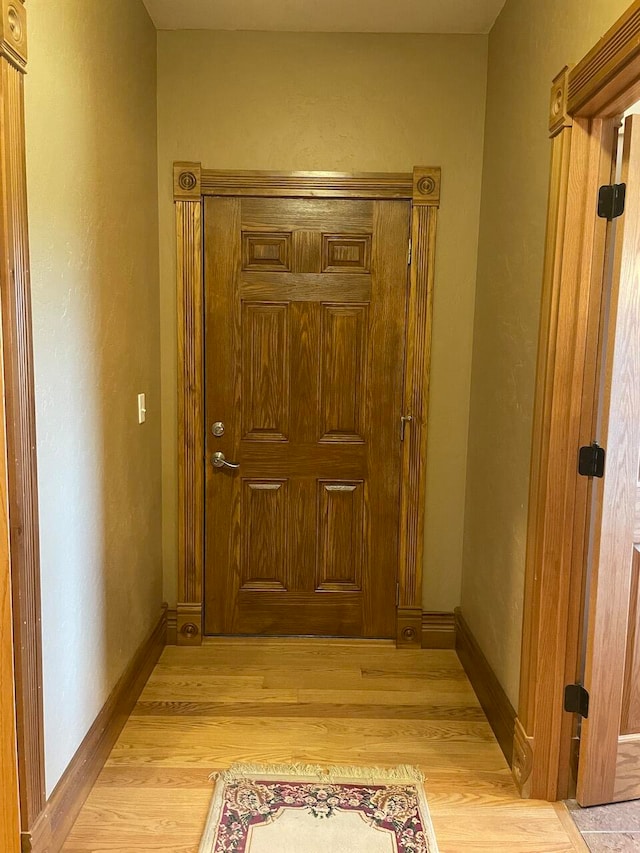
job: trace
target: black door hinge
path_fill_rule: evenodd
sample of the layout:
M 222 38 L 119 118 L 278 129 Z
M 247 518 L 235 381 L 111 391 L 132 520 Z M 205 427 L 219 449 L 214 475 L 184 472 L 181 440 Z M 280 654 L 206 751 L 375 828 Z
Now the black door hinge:
M 589 708 L 589 692 L 579 683 L 574 684 L 565 685 L 564 698 L 564 710 L 570 713 L 576 713 L 584 718 L 588 718 Z
M 598 197 L 598 207 L 597 212 L 599 217 L 611 221 L 617 218 L 623 214 L 625 206 L 626 184 L 623 183 L 619 184 L 605 185 L 600 187 Z
M 594 441 L 591 445 L 581 447 L 579 451 L 578 471 L 581 476 L 602 478 L 604 476 L 605 462 L 605 450 Z

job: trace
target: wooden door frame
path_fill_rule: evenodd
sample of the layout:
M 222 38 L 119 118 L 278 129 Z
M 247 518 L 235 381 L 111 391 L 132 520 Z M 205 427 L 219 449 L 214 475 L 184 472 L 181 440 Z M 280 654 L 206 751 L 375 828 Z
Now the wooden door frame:
M 0 0 L 0 272 L 1 350 L 3 405 L 0 414 L 0 454 L 6 452 L 6 480 L 4 461 L 0 467 L 0 505 L 4 514 L 8 511 L 8 542 L 0 523 L 0 570 L 3 574 L 0 588 L 10 574 L 12 602 L 4 602 L 3 618 L 13 610 L 12 632 L 2 630 L 3 686 L 14 694 L 18 761 L 20 826 L 23 844 L 28 848 L 42 826 L 45 804 L 44 727 L 43 715 L 39 537 L 30 281 L 26 175 L 24 104 L 24 79 L 27 61 L 27 26 L 24 0 Z M 12 641 L 15 685 L 3 681 L 9 672 L 6 654 Z M 2 741 L 3 755 L 16 754 L 16 746 Z M 2 738 L 10 734 L 11 724 L 6 728 L 3 705 Z M 7 771 L 10 781 L 13 770 L 9 767 Z
M 396 645 L 421 648 L 422 588 L 428 395 L 437 210 L 440 202 L 441 171 L 439 167 L 415 167 L 412 173 L 374 173 L 223 171 L 202 169 L 200 162 L 175 162 L 174 167 L 174 199 L 176 211 L 178 359 L 178 575 L 177 640 L 179 645 L 197 645 L 202 643 L 204 547 L 204 511 L 203 286 L 203 201 L 205 196 L 247 196 L 381 200 L 406 200 L 412 204 L 411 224 L 412 258 L 410 266 L 405 367 L 404 412 L 412 417 L 403 450 L 400 511 L 399 586 Z
M 552 142 L 551 172 L 534 413 L 519 706 L 514 739 L 513 773 L 522 795 L 556 801 L 572 793 L 572 753 L 576 746 L 576 716 L 563 711 L 564 686 L 580 678 L 580 655 L 591 482 L 577 473 L 578 448 L 593 441 L 597 399 L 597 371 L 600 354 L 599 329 L 608 223 L 595 215 L 599 185 L 610 183 L 616 118 L 640 98 L 640 0 L 636 1 L 575 67 L 563 69 L 552 83 L 549 129 Z

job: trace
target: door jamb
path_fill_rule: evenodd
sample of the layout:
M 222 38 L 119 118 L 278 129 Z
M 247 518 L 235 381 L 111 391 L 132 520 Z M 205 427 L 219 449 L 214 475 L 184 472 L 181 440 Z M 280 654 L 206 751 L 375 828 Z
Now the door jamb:
M 177 641 L 179 645 L 199 645 L 202 641 L 204 545 L 204 516 L 203 289 L 203 247 L 202 224 L 203 199 L 205 195 L 407 200 L 412 203 L 411 225 L 412 257 L 410 267 L 405 373 L 404 412 L 412 417 L 403 450 L 400 511 L 399 590 L 396 625 L 398 647 L 421 647 L 422 588 L 428 395 L 437 210 L 440 203 L 441 168 L 437 167 L 415 167 L 412 173 L 373 173 L 221 171 L 202 169 L 200 162 L 175 162 L 174 167 L 174 198 L 176 213 L 178 355 L 178 576 Z
M 599 314 L 603 286 L 607 222 L 595 216 L 598 186 L 610 182 L 615 126 L 620 113 L 640 98 L 640 0 L 636 1 L 574 68 L 564 68 L 552 83 L 549 129 L 552 142 L 551 170 L 533 429 L 519 707 L 514 736 L 513 774 L 522 795 L 554 801 L 571 795 L 571 757 L 575 733 L 575 717 L 563 711 L 563 686 L 577 680 L 579 673 L 590 481 L 577 475 L 577 448 L 592 441 L 597 392 L 596 381 L 599 347 Z
M 4 756 L 16 756 L 19 781 L 19 814 L 3 810 L 2 818 L 19 827 L 23 845 L 28 847 L 39 833 L 45 806 L 44 727 L 43 721 L 39 535 L 34 394 L 25 145 L 24 80 L 27 61 L 27 24 L 24 0 L 0 0 L 0 297 L 1 331 L 0 355 L 2 402 L 0 409 L 0 503 L 2 519 L 0 526 L 0 587 L 11 581 L 11 601 L 3 600 L 2 658 L 3 662 L 3 699 L 11 693 L 14 697 L 13 722 L 4 720 L 10 709 L 2 704 L 0 728 Z M 5 768 L 7 785 L 7 800 L 12 791 L 13 761 Z M 12 631 L 8 631 L 4 617 L 12 613 Z M 7 653 L 14 664 L 8 668 Z M 6 848 L 13 849 L 13 837 Z M 13 749 L 9 740 L 15 734 Z

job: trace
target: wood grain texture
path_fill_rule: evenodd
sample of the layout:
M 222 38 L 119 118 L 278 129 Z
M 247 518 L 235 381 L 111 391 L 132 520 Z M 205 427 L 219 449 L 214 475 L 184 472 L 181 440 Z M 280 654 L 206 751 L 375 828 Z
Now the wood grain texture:
M 580 609 L 584 591 L 584 573 L 589 485 L 575 481 L 575 449 L 594 439 L 595 400 L 598 377 L 599 319 L 606 240 L 606 224 L 596 221 L 593 202 L 599 186 L 612 180 L 613 119 L 640 98 L 640 2 L 636 0 L 579 64 L 555 77 L 551 98 L 550 127 L 554 139 L 553 146 L 532 449 L 520 699 L 520 721 L 524 740 L 532 750 L 532 778 L 523 782 L 534 795 L 547 797 L 566 796 L 569 787 L 572 737 L 575 733 L 576 720 L 555 710 L 561 700 L 562 685 L 578 678 L 578 649 L 581 643 Z M 570 414 L 569 422 L 563 422 L 562 412 Z M 563 454 L 556 454 L 566 438 Z M 602 116 L 606 121 L 588 121 Z
M 5 419 L 3 382 L 0 374 L 0 423 L 3 427 L 0 431 L 0 766 L 2 770 L 2 783 L 0 787 L 0 848 L 8 853 L 18 853 L 20 846 L 20 814 L 18 780 L 17 738 L 15 708 L 15 688 L 11 573 L 9 523 L 9 498 L 7 476 L 7 451 L 4 427 Z
M 289 436 L 290 398 L 290 368 L 289 347 L 290 327 L 289 306 L 287 302 L 253 302 L 243 301 L 241 308 L 241 332 L 242 340 L 240 369 L 243 383 L 241 396 L 242 414 L 242 439 L 272 441 L 287 441 Z
M 166 608 L 163 608 L 160 618 L 115 686 L 48 800 L 32 831 L 23 836 L 23 849 L 32 853 L 57 853 L 60 849 L 131 712 L 165 645 L 166 637 Z
M 13 648 L 9 538 L 8 511 L 8 490 L 6 480 L 6 446 L 3 439 L 0 460 L 0 674 L 0 765 L 2 769 L 2 784 L 0 788 L 0 848 L 8 853 L 16 853 L 20 848 L 20 821 L 18 779 L 17 744 L 14 691 L 14 663 Z
M 638 769 L 640 765 L 640 734 L 629 734 L 620 736 L 617 741 L 615 761 L 614 782 L 613 792 L 609 799 L 614 802 L 618 802 L 640 798 L 640 774 Z
M 177 645 L 177 609 L 167 609 L 167 645 Z
M 242 265 L 243 270 L 278 271 L 290 271 L 291 239 L 292 235 L 288 233 L 283 234 L 275 233 L 257 233 L 243 232 Z
M 240 573 L 239 578 L 240 590 L 277 590 L 286 591 L 289 587 L 288 566 L 289 562 L 288 535 L 289 500 L 288 481 L 254 481 L 245 478 L 242 482 L 242 492 L 243 522 L 251 532 L 249 536 L 243 537 L 241 543 Z
M 93 851 L 134 851 L 138 853 L 196 853 L 211 798 L 212 786 L 209 774 L 236 761 L 271 762 L 315 761 L 322 764 L 417 765 L 427 774 L 426 790 L 441 853 L 496 853 L 575 853 L 574 844 L 551 804 L 519 800 L 507 765 L 454 651 L 395 650 L 392 642 L 253 639 L 209 639 L 199 648 L 167 648 L 66 841 L 62 853 L 89 853 Z M 181 700 L 187 678 L 200 693 L 197 702 Z M 290 693 L 286 702 L 273 698 L 273 683 Z M 221 692 L 221 679 L 226 679 L 228 696 Z M 349 689 L 335 689 L 333 685 L 349 685 Z
M 14 636 L 11 536 L 9 515 L 10 497 L 8 478 L 8 451 L 6 430 L 5 385 L 5 360 L 9 357 L 6 340 L 3 336 L 0 354 L 0 638 L 0 766 L 2 770 L 2 782 L 0 786 L 0 848 L 8 853 L 18 853 L 21 845 L 20 836 L 21 826 L 15 697 Z M 6 261 L 0 265 L 0 287 L 5 292 L 13 287 L 11 274 L 13 261 L 26 262 L 25 251 L 16 251 L 16 237 L 26 245 L 27 216 L 24 195 L 24 124 L 22 106 L 22 75 L 15 71 L 14 65 L 20 68 L 26 59 L 26 25 L 23 7 L 18 3 L 18 20 L 11 27 L 7 2 L 3 1 L 0 7 L 0 107 L 2 118 L 0 126 L 0 255 Z M 36 769 L 41 770 L 41 755 L 36 752 Z M 26 270 L 21 266 L 18 273 L 22 284 Z M 41 718 L 34 721 L 41 724 Z M 12 149 L 18 142 L 17 150 Z
M 456 628 L 455 617 L 453 613 L 441 612 L 423 612 L 422 617 L 422 627 L 421 644 L 423 649 L 454 649 L 456 645 Z
M 243 228 L 253 231 L 292 230 L 294 244 L 299 240 L 311 241 L 312 246 L 316 246 L 318 268 L 303 268 L 298 257 L 296 269 L 300 272 L 320 272 L 322 237 L 323 233 L 333 233 L 333 229 L 340 234 L 361 235 L 365 236 L 371 234 L 371 225 L 373 214 L 373 201 L 356 198 L 345 200 L 338 207 L 329 199 L 318 198 L 311 193 L 310 197 L 289 198 L 287 202 L 287 219 L 283 220 L 281 209 L 273 204 L 270 197 L 259 197 L 252 195 L 242 198 L 242 214 Z
M 26 55 L 26 23 L 22 3 L 1 3 L 0 114 L 0 166 L 2 201 L 0 212 L 0 288 L 8 469 L 9 505 L 18 742 L 22 828 L 29 829 L 41 811 L 45 802 L 40 597 L 40 565 L 34 392 L 24 126 L 23 84 Z
M 234 172 L 215 170 L 202 170 L 202 193 L 208 195 L 287 197 L 398 199 L 412 199 L 412 175 L 403 173 L 360 173 L 320 172 L 266 172 L 256 171 Z
M 457 608 L 455 612 L 456 626 L 456 649 L 461 662 L 491 726 L 508 764 L 512 763 L 516 713 L 502 687 L 465 620 L 461 610 Z
M 517 786 L 523 798 L 530 798 L 531 790 L 531 774 L 533 762 L 533 753 L 532 740 L 525 731 L 520 720 L 516 718 L 515 723 L 512 758 L 512 773 Z
M 218 450 L 240 465 L 239 472 L 206 467 L 206 632 L 388 636 L 394 635 L 400 465 L 399 420 L 405 340 L 407 254 L 410 208 L 408 202 L 216 197 L 205 199 L 205 295 L 206 423 L 225 422 L 224 436 L 206 435 L 207 457 Z M 274 241 L 274 234 L 291 234 L 293 250 L 285 256 L 291 269 L 247 270 L 247 237 Z M 326 235 L 339 250 L 339 225 L 345 224 L 344 243 L 355 259 L 353 268 L 345 267 L 347 256 L 333 257 L 341 272 L 304 272 L 318 268 Z M 354 236 L 354 228 L 366 227 L 365 237 Z M 284 257 L 277 245 L 266 254 Z M 351 212 L 357 222 L 353 229 L 348 225 Z M 303 222 L 301 238 L 297 237 L 299 217 Z
M 200 201 L 176 201 L 178 316 L 178 537 L 178 611 L 177 637 L 180 644 L 198 644 L 202 637 L 202 543 L 204 532 L 203 434 L 204 430 L 202 389 L 203 383 L 202 342 L 202 206 Z
M 239 277 L 239 295 L 247 300 L 285 299 L 292 302 L 308 301 L 319 302 L 363 303 L 371 300 L 372 282 L 370 274 L 348 274 L 330 273 L 316 274 L 300 271 L 296 273 L 269 275 L 265 273 L 246 272 Z
M 413 193 L 412 198 L 414 206 L 431 206 L 438 207 L 440 203 L 441 179 L 441 169 L 438 167 L 415 167 L 413 171 Z
M 569 77 L 569 69 L 566 65 L 557 76 L 554 78 L 551 89 L 549 117 L 549 126 L 550 136 L 553 137 L 559 133 L 563 128 L 570 127 L 572 123 L 572 117 L 569 115 L 567 103 L 568 99 Z
M 564 802 L 556 802 L 554 806 L 557 816 L 566 832 L 573 845 L 574 849 L 577 853 L 590 853 L 590 849 L 575 823 L 567 806 Z
M 429 374 L 431 346 L 437 207 L 426 206 L 413 206 L 412 219 L 412 260 L 410 269 L 406 356 L 405 365 L 403 414 L 411 417 L 405 433 L 402 464 L 400 557 L 399 562 L 399 606 L 405 608 L 421 608 L 425 499 L 425 483 Z M 420 629 L 413 640 L 420 645 Z
M 638 567 L 637 543 L 633 543 L 638 486 L 638 462 L 640 451 L 640 221 L 640 205 L 636 191 L 628 195 L 624 214 L 617 222 L 609 305 L 603 357 L 604 364 L 600 435 L 607 452 L 605 478 L 594 487 L 593 555 L 591 568 L 584 683 L 590 694 L 589 717 L 582 723 L 576 800 L 583 806 L 613 801 L 616 797 L 619 744 L 625 745 L 625 790 L 628 790 L 629 745 L 635 739 L 637 749 L 636 756 L 640 756 L 640 731 L 629 732 L 621 738 L 621 723 L 624 731 L 624 708 L 639 702 L 633 633 L 638 625 L 629 625 L 629 616 L 636 616 L 636 603 L 632 598 Z M 621 181 L 631 188 L 640 187 L 640 128 L 630 116 L 625 122 Z M 640 794 L 640 776 L 636 759 L 635 768 L 637 790 Z
M 528 744 L 532 747 L 531 779 L 521 779 L 531 796 L 552 799 L 567 796 L 570 782 L 571 743 L 576 720 L 562 711 L 564 686 L 578 678 L 584 562 L 590 486 L 587 479 L 578 476 L 576 461 L 577 448 L 592 441 L 600 306 L 605 259 L 607 222 L 597 218 L 594 203 L 599 185 L 610 180 L 614 135 L 613 122 L 577 120 L 554 136 L 553 148 L 533 429 L 519 717 Z
M 367 381 L 369 377 L 368 352 L 369 323 L 368 318 L 368 305 L 321 304 L 320 315 L 320 344 L 319 359 L 320 363 L 319 402 L 320 420 L 319 429 L 320 441 L 365 442 Z
M 568 110 L 571 115 L 616 115 L 637 100 L 638 82 L 640 78 L 640 2 L 635 0 L 628 9 L 588 53 L 569 71 L 568 90 Z
M 620 732 L 624 735 L 640 733 L 640 571 L 640 546 L 634 543 L 640 543 L 640 536 L 637 536 L 634 517 L 633 541 L 634 545 L 632 550 L 629 604 L 628 610 L 627 633 L 622 710 Z M 636 496 L 639 491 L 636 484 Z
M 362 587 L 362 573 L 364 568 L 366 535 L 365 526 L 365 484 L 361 481 L 352 483 L 319 481 L 317 485 L 318 491 L 318 552 L 316 562 L 316 576 L 315 585 L 318 590 L 345 590 L 360 591 Z
M 27 60 L 27 24 L 24 0 L 0 0 L 0 56 L 5 61 L 10 63 L 19 71 L 24 72 Z
M 185 201 L 198 202 L 201 198 L 201 164 L 193 162 L 175 162 L 173 169 L 174 201 Z
M 243 261 L 251 268 L 242 273 L 242 299 L 267 302 L 276 298 L 273 273 L 292 276 L 278 297 L 290 304 L 293 321 L 303 330 L 302 343 L 291 342 L 293 361 L 291 381 L 309 365 L 310 343 L 316 345 L 319 315 L 314 305 L 323 300 L 335 303 L 364 304 L 371 300 L 371 278 L 368 272 L 374 253 L 373 240 L 374 200 L 411 199 L 416 205 L 433 209 L 427 216 L 415 217 L 414 251 L 418 260 L 414 280 L 413 331 L 420 339 L 413 343 L 412 375 L 416 378 L 411 390 L 421 418 L 425 423 L 431 322 L 431 297 L 435 240 L 435 211 L 440 195 L 440 169 L 428 167 L 417 167 L 412 174 L 277 173 L 201 170 L 198 163 L 175 163 L 174 188 L 178 220 L 178 260 L 180 327 L 185 340 L 196 355 L 202 351 L 202 337 L 187 299 L 197 299 L 183 288 L 188 277 L 193 284 L 199 276 L 199 224 L 186 224 L 187 204 L 197 206 L 200 193 L 226 197 L 234 208 L 242 198 L 242 228 L 256 240 L 275 240 L 257 251 L 263 255 L 259 258 L 246 246 Z M 189 561 L 185 543 L 179 569 L 181 588 L 191 585 L 193 601 L 186 594 L 178 608 L 178 634 L 184 642 L 199 642 L 201 631 L 200 605 L 202 578 L 197 557 Z M 418 519 L 410 535 L 414 544 L 400 579 L 407 590 L 404 618 L 412 623 L 411 643 L 420 645 L 421 550 Z M 186 474 L 181 474 L 180 527 L 197 543 L 200 528 L 199 487 L 191 465 L 185 465 L 196 488 L 190 491 L 191 510 L 186 507 Z M 304 530 L 310 518 L 303 499 L 311 484 L 300 481 L 293 488 L 292 501 L 294 508 L 292 528 L 301 555 L 316 552 Z M 424 476 L 419 475 L 419 466 L 425 464 L 426 430 L 418 423 L 411 440 L 410 461 L 402 464 L 418 478 L 415 517 L 424 511 Z M 197 381 L 190 383 L 185 369 L 179 395 L 182 404 L 189 394 L 189 404 L 180 416 L 186 435 L 201 415 L 204 403 Z M 216 336 L 218 365 L 238 355 L 225 333 Z M 292 425 L 307 444 L 314 440 L 293 407 Z M 272 198 L 286 197 L 291 215 L 287 224 L 272 203 Z M 255 266 L 265 261 L 293 267 L 292 272 L 279 273 Z M 217 602 L 228 599 L 223 583 L 210 588 Z M 300 403 L 313 405 L 313 388 L 300 391 Z M 402 512 L 407 513 L 414 497 L 405 489 Z M 355 480 L 363 476 L 360 470 L 343 470 L 342 475 Z M 231 502 L 231 516 L 237 526 L 239 507 L 237 500 Z M 234 254 L 229 274 L 236 274 L 242 260 Z M 396 322 L 379 326 L 382 334 L 388 336 Z M 280 476 L 275 465 L 258 476 Z M 234 386 L 227 401 L 235 404 L 240 400 Z M 342 199 L 339 216 L 329 199 Z M 381 589 L 376 595 L 381 602 L 386 595 Z M 426 239 L 430 242 L 427 250 L 420 244 Z M 186 519 L 189 510 L 196 525 Z M 220 624 L 220 612 L 211 624 Z M 372 267 L 381 275 L 380 263 Z M 299 302 L 311 302 L 307 310 Z M 325 476 L 336 477 L 330 469 Z M 233 333 L 235 322 L 226 331 Z M 193 420 L 185 420 L 189 410 Z M 186 325 L 193 319 L 193 330 Z
M 322 272 L 365 273 L 370 272 L 371 260 L 371 235 L 362 236 L 337 234 L 322 234 Z

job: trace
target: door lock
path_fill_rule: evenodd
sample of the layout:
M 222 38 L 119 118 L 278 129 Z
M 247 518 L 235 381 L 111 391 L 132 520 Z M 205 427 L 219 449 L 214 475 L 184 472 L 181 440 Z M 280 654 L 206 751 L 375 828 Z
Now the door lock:
M 218 421 L 213 424 L 211 428 L 212 432 L 215 437 L 220 437 L 224 435 L 225 429 L 223 422 Z

